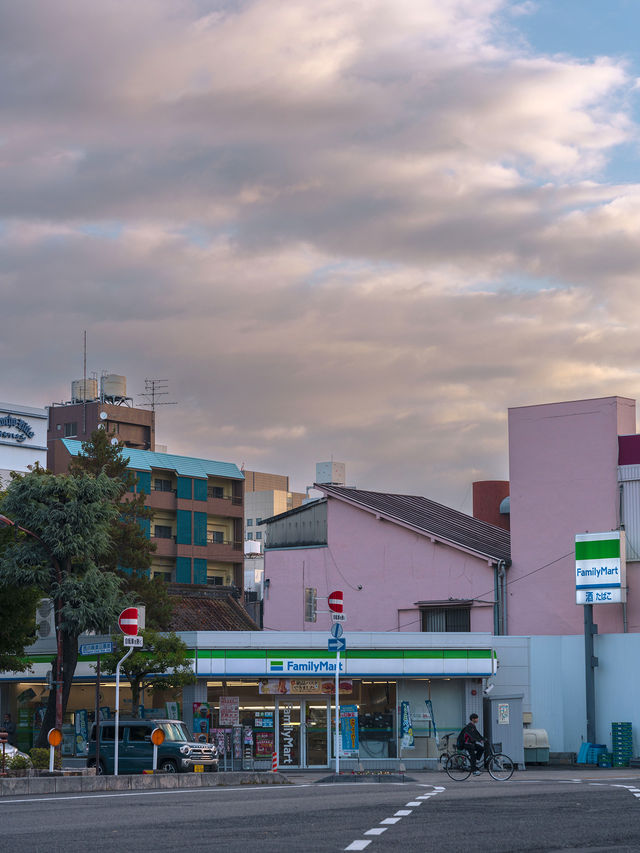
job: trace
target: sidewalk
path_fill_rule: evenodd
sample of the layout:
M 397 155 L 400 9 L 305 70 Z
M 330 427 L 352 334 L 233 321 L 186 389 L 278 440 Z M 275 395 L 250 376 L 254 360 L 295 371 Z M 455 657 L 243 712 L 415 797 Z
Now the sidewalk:
M 104 776 L 88 775 L 87 771 L 70 770 L 59 775 L 47 775 L 35 777 L 0 777 L 0 797 L 45 795 L 113 791 L 173 789 L 226 786 L 344 784 L 408 784 L 435 786 L 454 784 L 443 771 L 420 771 L 389 775 L 372 773 L 363 775 L 347 772 L 341 774 L 337 781 L 331 769 L 309 771 L 247 772 L 192 773 Z M 554 765 L 515 771 L 512 781 L 577 781 L 610 784 L 640 782 L 640 768 L 600 768 L 594 765 Z

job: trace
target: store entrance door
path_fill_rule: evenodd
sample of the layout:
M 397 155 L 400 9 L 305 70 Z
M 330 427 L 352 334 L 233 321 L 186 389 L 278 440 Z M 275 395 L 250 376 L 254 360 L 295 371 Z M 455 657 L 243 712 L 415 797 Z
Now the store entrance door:
M 328 743 L 327 734 L 330 722 L 328 701 L 322 698 L 312 699 L 287 699 L 278 696 L 276 703 L 278 766 L 283 769 L 297 769 L 317 767 L 327 767 L 329 763 Z

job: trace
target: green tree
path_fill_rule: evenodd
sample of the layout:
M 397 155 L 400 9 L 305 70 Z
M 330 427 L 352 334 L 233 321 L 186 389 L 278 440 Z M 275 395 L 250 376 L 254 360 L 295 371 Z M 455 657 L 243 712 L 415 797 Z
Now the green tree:
M 28 668 L 29 662 L 24 650 L 36 640 L 36 608 L 39 601 L 43 596 L 41 591 L 34 587 L 23 588 L 18 586 L 0 583 L 0 671 L 21 670 Z M 0 554 L 15 537 L 12 527 L 0 527 Z
M 111 443 L 112 439 L 106 430 L 96 429 L 87 441 L 82 443 L 82 452 L 72 460 L 68 470 L 72 476 L 105 474 L 119 484 L 120 491 L 115 499 L 119 512 L 112 522 L 111 537 L 114 546 L 106 568 L 122 575 L 124 588 L 131 598 L 138 600 L 146 606 L 146 621 L 149 627 L 159 630 L 169 630 L 173 607 L 165 582 L 161 578 L 149 579 L 148 574 L 155 546 L 145 535 L 139 523 L 143 519 L 150 519 L 154 513 L 145 504 L 146 494 L 142 491 L 135 493 L 129 490 L 137 483 L 137 478 L 128 468 L 129 460 L 124 454 L 124 446 L 121 442 Z
M 101 571 L 101 566 L 111 553 L 111 525 L 118 511 L 114 502 L 119 488 L 118 484 L 102 472 L 96 478 L 85 474 L 73 477 L 35 471 L 12 480 L 0 505 L 0 511 L 24 530 L 6 545 L 0 556 L 0 583 L 26 588 L 36 587 L 54 601 L 56 628 L 61 640 L 62 674 L 62 708 L 66 708 L 76 666 L 78 653 L 78 637 L 85 631 L 105 631 L 114 623 L 124 603 L 120 580 L 114 573 Z M 50 692 L 38 746 L 46 746 L 46 734 L 56 721 L 56 698 L 60 685 L 56 684 Z
M 144 648 L 134 651 L 121 666 L 121 670 L 130 685 L 132 697 L 132 713 L 136 718 L 139 712 L 140 698 L 144 689 L 149 687 L 155 690 L 164 690 L 194 683 L 196 679 L 188 653 L 188 646 L 174 633 L 162 634 L 151 629 L 147 629 L 140 632 L 144 639 Z M 107 675 L 115 674 L 118 662 L 126 651 L 123 642 L 123 637 L 117 639 L 117 649 L 113 654 L 102 656 L 101 669 Z

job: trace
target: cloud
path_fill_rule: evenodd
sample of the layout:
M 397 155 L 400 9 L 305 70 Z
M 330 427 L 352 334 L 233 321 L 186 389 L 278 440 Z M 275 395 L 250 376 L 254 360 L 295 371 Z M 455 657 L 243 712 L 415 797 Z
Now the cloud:
M 346 460 L 349 479 L 364 487 L 421 493 L 466 509 L 471 478 L 506 476 L 506 408 L 512 405 L 603 394 L 637 394 L 634 289 L 638 276 L 639 185 L 608 184 L 605 169 L 621 145 L 638 142 L 632 109 L 637 86 L 628 65 L 614 57 L 582 59 L 535 54 L 516 33 L 517 13 L 535 14 L 534 6 L 489 0 L 405 0 L 365 3 L 316 0 L 294 4 L 265 0 L 232 3 L 180 0 L 37 4 L 26 1 L 0 9 L 0 70 L 4 83 L 0 148 L 0 291 L 5 319 L 1 348 L 4 399 L 40 404 L 69 397 L 68 384 L 81 374 L 82 331 L 88 330 L 90 367 L 127 374 L 131 395 L 142 391 L 144 377 L 166 377 L 177 405 L 158 410 L 158 439 L 172 450 L 290 474 L 297 489 L 311 483 L 315 462 L 332 457 Z

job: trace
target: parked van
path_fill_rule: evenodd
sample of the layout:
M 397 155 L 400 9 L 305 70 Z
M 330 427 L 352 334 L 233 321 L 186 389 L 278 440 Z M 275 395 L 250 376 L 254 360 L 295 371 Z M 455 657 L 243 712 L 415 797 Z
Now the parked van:
M 166 772 L 188 772 L 199 766 L 205 771 L 217 772 L 219 759 L 216 745 L 194 742 L 185 723 L 177 720 L 120 719 L 119 723 L 118 740 L 118 774 L 134 774 L 153 769 L 153 746 L 150 733 L 156 728 L 160 728 L 165 736 L 164 742 L 158 747 L 157 769 Z M 100 724 L 100 745 L 98 774 L 114 774 L 115 720 L 102 720 Z M 96 767 L 96 728 L 93 724 L 88 745 L 87 767 Z

